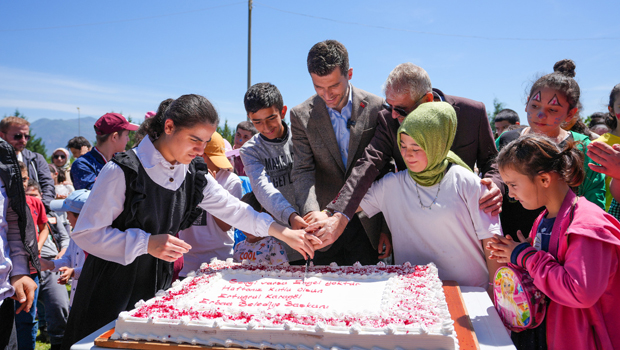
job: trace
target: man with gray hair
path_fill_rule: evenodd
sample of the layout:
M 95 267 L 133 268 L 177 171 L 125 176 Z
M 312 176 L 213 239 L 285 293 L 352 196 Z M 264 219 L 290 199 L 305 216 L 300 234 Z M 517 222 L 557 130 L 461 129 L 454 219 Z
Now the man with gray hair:
M 404 63 L 397 66 L 389 75 L 383 87 L 387 102 L 377 118 L 378 123 L 373 138 L 356 164 L 346 182 L 332 202 L 327 205 L 327 209 L 333 211 L 334 215 L 318 224 L 312 225 L 307 230 L 317 230 L 316 235 L 327 245 L 338 239 L 348 222 L 348 218 L 352 217 L 369 188 L 385 166 L 393 160 L 398 171 L 408 169 L 400 153 L 400 148 L 397 142 L 397 131 L 405 117 L 423 103 L 437 101 L 449 102 L 456 111 L 458 121 L 456 134 L 451 150 L 455 153 L 473 170 L 476 164 L 482 177 L 493 178 L 481 180 L 492 190 L 482 198 L 480 208 L 497 216 L 501 210 L 502 196 L 499 189 L 503 187 L 497 171 L 492 165 L 493 160 L 497 153 L 492 133 L 483 103 L 460 97 L 446 95 L 438 89 L 433 89 L 427 72 L 422 68 L 411 63 Z M 389 256 L 391 246 L 388 235 L 383 232 L 379 242 L 379 253 L 384 253 L 380 258 Z M 384 244 L 387 249 L 383 251 Z

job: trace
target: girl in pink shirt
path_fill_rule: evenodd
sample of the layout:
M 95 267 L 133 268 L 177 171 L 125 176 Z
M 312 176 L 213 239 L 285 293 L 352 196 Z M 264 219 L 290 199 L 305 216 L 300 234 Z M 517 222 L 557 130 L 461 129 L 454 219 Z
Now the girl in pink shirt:
M 515 242 L 509 237 L 495 236 L 487 247 L 492 251 L 491 258 L 502 262 L 515 264 L 527 270 L 534 280 L 534 285 L 550 299 L 545 321 L 546 329 L 538 343 L 516 345 L 520 348 L 578 349 L 620 349 L 620 315 L 618 304 L 620 300 L 620 222 L 583 197 L 577 197 L 571 188 L 576 188 L 584 180 L 583 153 L 576 149 L 574 142 L 561 149 L 550 139 L 544 136 L 531 134 L 523 136 L 504 147 L 496 159 L 500 173 L 510 192 L 510 196 L 520 201 L 525 209 L 545 208 L 535 222 L 527 242 L 519 230 L 518 235 L 523 243 Z

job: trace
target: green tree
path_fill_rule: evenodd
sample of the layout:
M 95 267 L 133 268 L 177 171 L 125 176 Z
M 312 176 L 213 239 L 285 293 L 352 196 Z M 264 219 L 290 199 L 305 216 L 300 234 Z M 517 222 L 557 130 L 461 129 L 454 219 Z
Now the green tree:
M 489 122 L 493 132 L 494 133 L 496 132 L 495 127 L 494 121 L 497 114 L 506 107 L 505 103 L 501 102 L 496 98 L 494 98 L 493 103 L 494 109 L 492 113 L 491 112 L 487 112 Z
M 46 147 L 41 137 L 36 137 L 36 136 L 31 127 L 30 132 L 31 137 L 27 144 L 25 148 L 33 152 L 39 153 L 44 156 L 44 157 L 49 163 L 50 161 L 47 155 Z M 16 109 L 13 116 L 21 118 L 27 120 L 27 117 Z M 7 118 L 7 115 L 3 116 Z
M 126 145 L 125 150 L 129 150 L 135 147 L 135 137 L 136 131 L 129 131 L 129 140 L 127 144 Z M 131 116 L 127 116 L 127 119 L 129 123 L 133 123 Z
M 223 127 L 222 127 L 218 125 L 217 130 L 216 130 L 224 139 L 228 140 L 232 147 L 233 144 L 234 146 L 234 133 L 232 129 L 228 126 L 228 122 L 226 119 Z

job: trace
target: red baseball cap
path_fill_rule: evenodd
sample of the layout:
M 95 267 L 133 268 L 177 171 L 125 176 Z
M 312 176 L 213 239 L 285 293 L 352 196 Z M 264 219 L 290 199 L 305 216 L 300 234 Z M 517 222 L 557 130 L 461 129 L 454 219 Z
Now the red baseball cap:
M 95 122 L 94 126 L 98 135 L 102 135 L 111 134 L 123 130 L 135 131 L 139 129 L 139 125 L 128 122 L 125 117 L 118 113 L 106 113 Z

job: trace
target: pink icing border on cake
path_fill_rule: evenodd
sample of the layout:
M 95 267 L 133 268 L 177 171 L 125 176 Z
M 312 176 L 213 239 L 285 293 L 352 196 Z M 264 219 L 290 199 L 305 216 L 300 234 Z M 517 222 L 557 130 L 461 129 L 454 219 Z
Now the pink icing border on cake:
M 219 271 L 224 269 L 237 270 L 259 271 L 265 273 L 264 277 L 271 277 L 268 272 L 274 272 L 279 275 L 283 275 L 289 272 L 295 274 L 303 273 L 304 266 L 288 266 L 280 267 L 249 265 L 235 265 L 225 262 L 217 261 L 211 264 L 203 264 L 200 274 L 177 290 L 170 290 L 152 303 L 143 303 L 128 315 L 137 318 L 162 318 L 170 320 L 180 320 L 184 318 L 190 321 L 210 320 L 221 319 L 225 322 L 244 323 L 256 322 L 257 324 L 282 325 L 289 323 L 306 326 L 313 326 L 319 324 L 341 327 L 350 327 L 356 325 L 373 328 L 382 328 L 390 326 L 422 326 L 429 327 L 442 324 L 442 318 L 439 314 L 436 306 L 418 304 L 416 298 L 410 298 L 430 289 L 428 283 L 433 282 L 436 277 L 428 273 L 430 266 L 412 266 L 407 263 L 402 266 L 386 266 L 382 264 L 375 266 L 363 266 L 359 265 L 350 267 L 322 266 L 309 268 L 309 273 L 316 274 L 327 274 L 331 273 L 342 274 L 368 275 L 379 274 L 395 274 L 397 278 L 405 283 L 405 287 L 401 290 L 395 292 L 394 302 L 387 311 L 388 317 L 377 316 L 371 317 L 359 317 L 347 315 L 340 318 L 326 317 L 319 315 L 305 315 L 293 312 L 283 314 L 275 312 L 263 313 L 257 315 L 242 311 L 237 314 L 230 314 L 223 312 L 219 307 L 213 310 L 205 311 L 178 309 L 172 303 L 176 298 L 180 298 L 197 289 L 200 284 L 208 283 Z M 398 294 L 407 296 L 398 299 Z

